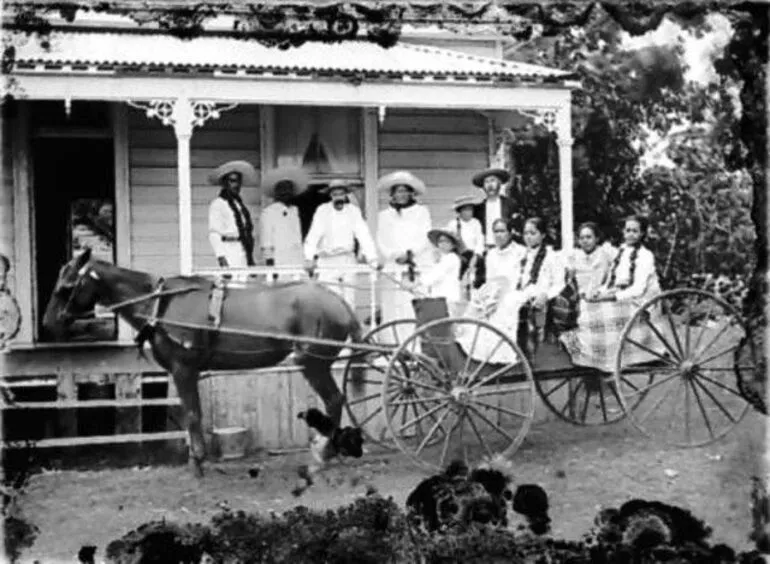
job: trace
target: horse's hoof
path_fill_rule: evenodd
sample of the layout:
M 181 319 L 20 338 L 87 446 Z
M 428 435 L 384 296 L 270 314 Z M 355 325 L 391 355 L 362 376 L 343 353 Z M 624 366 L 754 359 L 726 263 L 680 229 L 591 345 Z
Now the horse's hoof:
M 192 459 L 189 464 L 193 474 L 197 478 L 204 478 L 203 462 L 198 460 Z

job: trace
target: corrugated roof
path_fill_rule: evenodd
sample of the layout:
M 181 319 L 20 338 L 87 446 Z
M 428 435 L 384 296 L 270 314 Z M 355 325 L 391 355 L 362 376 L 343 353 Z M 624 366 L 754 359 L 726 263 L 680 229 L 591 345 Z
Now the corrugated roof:
M 346 74 L 361 73 L 400 77 L 458 77 L 492 79 L 517 79 L 533 81 L 557 81 L 570 77 L 567 72 L 540 66 L 471 55 L 446 49 L 402 43 L 387 49 L 366 41 L 348 41 L 341 43 L 310 42 L 285 50 L 265 46 L 256 41 L 216 36 L 203 36 L 191 41 L 184 41 L 168 35 L 101 32 L 53 32 L 50 37 L 50 49 L 44 49 L 38 40 L 17 33 L 14 38 L 16 49 L 15 60 L 19 69 L 35 65 L 55 66 L 59 65 L 96 66 L 101 70 L 141 71 L 141 67 L 182 69 L 203 71 L 218 70 L 241 70 L 256 74 L 273 72 Z

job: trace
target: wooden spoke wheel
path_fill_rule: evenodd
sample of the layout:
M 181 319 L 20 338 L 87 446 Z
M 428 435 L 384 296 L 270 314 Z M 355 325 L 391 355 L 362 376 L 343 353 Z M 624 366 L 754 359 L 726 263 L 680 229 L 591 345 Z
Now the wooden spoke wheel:
M 397 350 L 406 338 L 415 332 L 417 324 L 415 319 L 396 319 L 375 327 L 363 337 L 363 343 L 389 348 L 392 352 L 373 352 L 357 354 L 355 348 L 344 369 L 342 385 L 346 400 L 346 411 L 350 420 L 350 424 L 361 429 L 369 441 L 392 450 L 395 449 L 395 444 L 387 436 L 387 426 L 383 414 L 383 407 L 381 401 L 383 384 L 386 370 L 393 352 Z M 352 372 L 357 367 L 365 370 L 363 393 L 354 392 L 351 381 Z M 407 376 L 410 370 L 408 364 L 400 367 Z M 393 394 L 397 391 L 394 387 Z
M 443 469 L 449 461 L 458 459 L 470 464 L 484 457 L 511 456 L 523 441 L 534 415 L 534 386 L 531 368 L 523 352 L 513 340 L 499 329 L 487 322 L 466 318 L 445 318 L 425 324 L 406 340 L 392 356 L 386 371 L 382 399 L 388 428 L 397 446 L 418 465 L 429 471 Z M 398 398 L 390 391 L 400 386 L 411 386 L 411 393 Z M 412 367 L 407 375 L 404 366 Z
M 572 424 L 580 426 L 594 426 L 605 425 L 617 422 L 625 418 L 626 414 L 612 374 L 603 373 L 597 370 L 577 368 L 572 371 L 566 371 L 556 376 L 541 377 L 536 375 L 534 382 L 539 396 L 548 409 L 561 419 Z M 644 382 L 634 382 L 640 378 L 625 374 L 623 378 L 626 385 L 643 387 L 652 382 L 651 375 L 643 376 Z M 642 393 L 629 401 L 631 410 L 645 397 Z
M 696 447 L 713 443 L 731 431 L 743 418 L 750 407 L 739 390 L 738 379 L 740 374 L 756 371 L 760 362 L 750 331 L 738 311 L 718 296 L 701 290 L 681 289 L 663 293 L 643 304 L 624 328 L 616 360 L 615 382 L 631 422 L 645 435 L 667 444 L 685 447 Z M 626 384 L 630 373 L 645 373 L 652 380 L 646 385 L 633 387 Z M 645 402 L 635 401 L 643 395 Z M 648 364 L 639 362 L 645 356 Z

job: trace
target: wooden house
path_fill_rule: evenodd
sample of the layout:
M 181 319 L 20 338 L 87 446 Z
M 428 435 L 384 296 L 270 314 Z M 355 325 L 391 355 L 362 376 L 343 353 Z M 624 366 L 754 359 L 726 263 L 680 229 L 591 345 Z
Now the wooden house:
M 490 165 L 497 153 L 498 133 L 512 113 L 526 115 L 557 131 L 561 164 L 562 230 L 565 245 L 572 242 L 570 95 L 570 77 L 563 71 L 503 60 L 500 37 L 473 37 L 443 33 L 406 34 L 390 49 L 371 42 L 308 43 L 285 50 L 233 37 L 215 29 L 189 41 L 115 18 L 112 23 L 56 20 L 47 49 L 36 36 L 9 31 L 15 50 L 6 86 L 14 100 L 3 107 L 0 203 L 0 252 L 10 258 L 9 286 L 23 313 L 20 330 L 0 359 L 3 375 L 21 391 L 25 381 L 50 387 L 49 408 L 78 400 L 78 389 L 90 381 L 107 389 L 97 400 L 103 408 L 122 400 L 122 409 L 174 404 L 175 398 L 148 399 L 141 392 L 162 379 L 157 366 L 137 357 L 130 328 L 106 314 L 82 325 L 80 338 L 65 344 L 49 342 L 39 322 L 60 266 L 84 243 L 97 249 L 99 255 L 127 267 L 163 275 L 212 271 L 216 263 L 207 241 L 206 208 L 218 189 L 206 183 L 209 170 L 230 159 L 249 160 L 262 175 L 277 165 L 301 164 L 310 170 L 316 184 L 340 175 L 360 184 L 356 198 L 373 233 L 378 210 L 387 204 L 386 196 L 375 191 L 378 176 L 406 168 L 427 182 L 426 202 L 437 225 L 452 217 L 451 200 L 471 189 L 471 174 Z M 295 426 L 295 411 L 317 400 L 290 366 L 237 378 L 208 380 L 206 388 L 208 426 L 242 425 L 251 429 L 255 447 L 288 447 L 305 443 L 305 430 Z M 243 197 L 256 217 L 266 201 L 259 188 L 244 188 Z M 362 319 L 376 302 L 376 292 L 362 298 Z M 134 418 L 132 439 L 143 429 Z M 111 440 L 85 437 L 83 444 Z M 168 432 L 155 438 L 181 437 Z M 72 444 L 60 438 L 49 444 Z

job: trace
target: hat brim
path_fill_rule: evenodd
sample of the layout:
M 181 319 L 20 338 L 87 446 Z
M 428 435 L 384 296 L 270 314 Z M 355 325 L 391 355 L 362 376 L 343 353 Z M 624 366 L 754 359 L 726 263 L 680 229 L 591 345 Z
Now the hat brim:
M 209 178 L 209 182 L 214 185 L 219 184 L 222 177 L 233 172 L 237 172 L 242 176 L 242 185 L 256 185 L 258 181 L 256 170 L 251 164 L 245 161 L 230 161 L 220 166 L 210 173 Z
M 292 183 L 294 190 L 294 197 L 304 192 L 309 188 L 310 178 L 306 171 L 300 168 L 279 168 L 274 169 L 267 173 L 263 179 L 262 185 L 264 191 L 267 196 L 273 197 L 275 192 L 275 188 L 278 183 L 282 181 L 288 181 Z
M 442 229 L 434 229 L 429 231 L 427 235 L 430 241 L 434 246 L 438 246 L 438 240 L 442 235 L 452 240 L 455 245 L 458 252 L 462 253 L 465 249 L 464 244 L 460 238 L 450 231 Z
M 406 171 L 398 171 L 384 176 L 378 181 L 377 188 L 378 190 L 387 191 L 389 192 L 394 186 L 403 185 L 410 187 L 418 195 L 425 195 L 427 188 L 425 183 L 413 174 Z
M 342 189 L 349 193 L 353 191 L 354 186 L 351 184 L 345 183 L 347 184 L 337 184 L 324 186 L 317 191 L 322 194 L 330 194 L 332 190 L 338 189 Z
M 479 188 L 483 187 L 485 178 L 489 176 L 494 176 L 498 178 L 502 184 L 510 181 L 510 173 L 504 169 L 496 168 L 492 168 L 481 171 L 472 177 L 472 183 Z
M 474 196 L 473 198 L 469 198 L 465 201 L 459 202 L 455 202 L 452 207 L 456 212 L 463 207 L 469 206 L 474 207 L 484 202 L 484 198 L 480 196 L 476 197 Z

